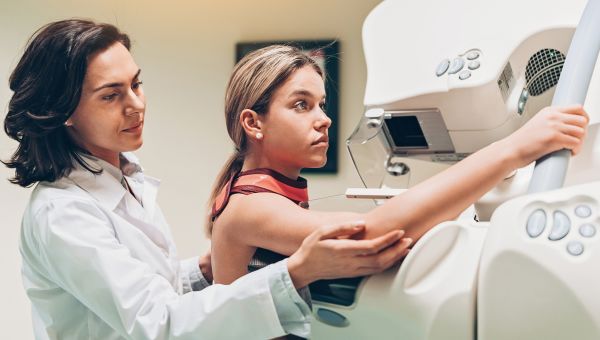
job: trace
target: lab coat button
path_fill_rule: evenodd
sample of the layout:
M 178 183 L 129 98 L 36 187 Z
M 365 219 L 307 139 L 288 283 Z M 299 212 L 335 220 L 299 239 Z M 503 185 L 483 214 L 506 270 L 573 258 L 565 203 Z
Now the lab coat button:
M 556 241 L 561 239 L 565 237 L 568 233 L 570 229 L 571 223 L 569 218 L 566 214 L 561 211 L 555 211 L 553 215 L 553 225 L 550 233 L 548 239 L 552 241 Z
M 454 74 L 460 71 L 464 66 L 464 60 L 461 58 L 455 58 L 449 67 L 448 74 Z
M 526 230 L 528 234 L 531 238 L 535 238 L 539 236 L 544 231 L 546 223 L 546 214 L 542 209 L 538 209 L 533 212 L 528 218 L 526 226 Z
M 461 80 L 465 80 L 471 77 L 471 72 L 467 70 L 462 71 L 459 75 L 459 79 Z
M 436 75 L 439 77 L 443 75 L 448 69 L 450 65 L 450 63 L 449 59 L 444 59 L 437 67 L 436 71 Z
M 582 243 L 578 241 L 572 241 L 567 244 L 567 249 L 568 253 L 574 256 L 578 256 L 582 254 L 584 250 L 584 247 Z
M 579 233 L 584 237 L 589 238 L 594 236 L 596 232 L 596 228 L 594 225 L 587 223 L 589 224 L 584 224 L 579 227 Z

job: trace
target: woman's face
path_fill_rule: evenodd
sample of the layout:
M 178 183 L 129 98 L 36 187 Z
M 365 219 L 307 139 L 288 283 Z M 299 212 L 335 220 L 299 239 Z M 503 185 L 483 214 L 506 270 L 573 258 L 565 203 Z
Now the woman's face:
M 262 118 L 262 132 L 264 136 L 262 143 L 262 151 L 277 170 L 288 172 L 298 171 L 302 168 L 313 168 L 323 166 L 327 160 L 326 153 L 329 145 L 328 140 L 328 129 L 331 125 L 331 120 L 324 111 L 325 99 L 325 91 L 323 79 L 311 66 L 306 66 L 295 71 L 283 85 L 276 90 L 272 97 L 268 112 Z
M 67 122 L 68 131 L 78 144 L 93 155 L 118 167 L 118 153 L 138 149 L 142 144 L 142 134 L 146 103 L 140 80 L 140 70 L 134 61 L 129 51 L 120 43 L 115 43 L 105 50 L 91 57 L 89 61 L 83 84 L 81 98 L 75 111 Z

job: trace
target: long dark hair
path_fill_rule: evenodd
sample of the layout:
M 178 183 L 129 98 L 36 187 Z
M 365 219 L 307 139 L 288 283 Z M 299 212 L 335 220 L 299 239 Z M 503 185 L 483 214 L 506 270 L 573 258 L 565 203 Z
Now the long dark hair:
M 10 159 L 3 163 L 9 168 L 15 169 L 15 175 L 10 181 L 23 187 L 27 187 L 39 181 L 54 181 L 69 174 L 76 161 L 90 171 L 95 172 L 80 156 L 82 151 L 69 136 L 64 124 L 78 106 L 89 58 L 118 42 L 130 49 L 130 38 L 113 25 L 78 19 L 71 19 L 51 23 L 41 28 L 30 38 L 24 53 L 9 79 L 9 86 L 13 92 L 4 124 L 4 129 L 7 135 L 18 142 L 18 147 Z

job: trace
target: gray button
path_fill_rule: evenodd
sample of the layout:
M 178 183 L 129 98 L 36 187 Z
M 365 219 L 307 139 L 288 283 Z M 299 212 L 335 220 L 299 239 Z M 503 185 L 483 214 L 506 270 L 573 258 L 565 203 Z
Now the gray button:
M 542 209 L 538 209 L 533 212 L 529 217 L 527 221 L 526 230 L 529 236 L 533 238 L 537 237 L 544 231 L 546 223 L 546 214 Z
M 575 209 L 575 215 L 581 218 L 586 218 L 590 216 L 592 212 L 590 207 L 586 205 L 578 205 Z
M 470 70 L 474 70 L 479 68 L 480 66 L 480 62 L 478 61 L 472 61 L 468 63 L 468 67 Z
M 476 51 L 472 51 L 468 53 L 466 57 L 468 60 L 472 60 L 477 59 L 480 55 L 480 53 Z
M 555 211 L 553 215 L 553 225 L 550 233 L 548 239 L 552 241 L 556 241 L 561 239 L 565 237 L 568 233 L 570 229 L 571 223 L 569 218 L 566 214 L 561 211 Z
M 462 80 L 468 79 L 471 75 L 471 72 L 467 70 L 462 71 L 459 75 L 459 79 Z
M 439 77 L 443 75 L 448 69 L 450 65 L 450 60 L 448 59 L 444 59 L 437 67 L 436 71 L 436 75 Z
M 318 320 L 322 322 L 331 326 L 338 327 L 345 327 L 349 325 L 349 322 L 346 317 L 334 311 L 328 309 L 322 308 L 318 308 L 316 315 Z
M 577 256 L 582 254 L 584 250 L 584 247 L 582 243 L 578 241 L 572 241 L 567 244 L 567 251 L 572 255 Z
M 449 68 L 448 73 L 449 74 L 454 74 L 460 71 L 464 66 L 464 60 L 461 58 L 455 58 L 452 62 Z
M 588 237 L 586 238 L 593 237 L 596 233 L 596 228 L 594 225 L 587 223 L 589 224 L 584 224 L 579 227 L 579 233 L 584 237 Z

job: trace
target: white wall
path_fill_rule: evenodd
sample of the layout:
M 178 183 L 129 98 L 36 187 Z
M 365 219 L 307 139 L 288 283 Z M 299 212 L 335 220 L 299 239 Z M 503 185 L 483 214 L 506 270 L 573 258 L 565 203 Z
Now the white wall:
M 362 112 L 362 99 L 366 75 L 361 44 L 361 28 L 363 19 L 380 0 L 345 1 L 341 0 L 270 1 L 266 0 L 240 1 L 147 0 L 121 1 L 109 0 L 100 2 L 68 0 L 36 1 L 32 0 L 4 1 L 0 3 L 0 106 L 3 121 L 11 93 L 8 88 L 8 77 L 20 57 L 26 41 L 35 30 L 47 22 L 72 17 L 84 17 L 116 24 L 133 38 L 133 55 L 143 71 L 142 77 L 149 104 L 144 146 L 138 153 L 148 173 L 163 180 L 159 201 L 171 225 L 182 257 L 205 251 L 209 246 L 202 233 L 203 211 L 212 181 L 231 150 L 224 124 L 222 110 L 225 85 L 234 63 L 234 46 L 238 41 L 312 39 L 337 38 L 341 45 L 339 148 L 339 175 L 309 175 L 311 198 L 343 193 L 345 187 L 360 184 L 342 142 L 352 131 Z M 6 180 L 12 173 L 0 166 L 0 213 L 3 235 L 0 239 L 0 265 L 3 271 L 0 287 L 0 338 L 31 339 L 29 306 L 21 286 L 20 273 L 20 259 L 17 248 L 20 219 L 29 191 L 10 184 Z M 7 159 L 16 145 L 4 133 L 0 133 L 0 158 Z

